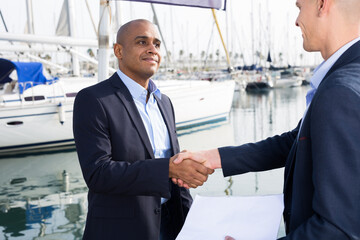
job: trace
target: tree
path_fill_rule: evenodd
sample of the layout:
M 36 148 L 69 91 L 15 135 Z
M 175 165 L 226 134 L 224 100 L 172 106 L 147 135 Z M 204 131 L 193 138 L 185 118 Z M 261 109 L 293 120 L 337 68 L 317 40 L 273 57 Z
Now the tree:
M 183 55 L 185 53 L 183 52 L 185 51 L 181 49 L 179 52 L 180 59 Z
M 203 59 L 204 58 L 206 53 L 204 52 L 206 51 L 201 51 L 201 59 Z

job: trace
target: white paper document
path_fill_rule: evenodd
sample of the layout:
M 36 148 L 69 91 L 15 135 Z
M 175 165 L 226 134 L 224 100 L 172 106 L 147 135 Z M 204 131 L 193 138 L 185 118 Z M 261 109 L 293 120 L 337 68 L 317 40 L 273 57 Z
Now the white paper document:
M 241 197 L 243 196 L 207 197 L 197 195 L 192 205 L 187 217 L 184 225 L 176 240 L 223 240 L 227 235 L 232 237 L 237 240 L 273 240 L 277 238 L 278 231 L 282 216 L 283 210 L 283 194 L 278 195 L 258 196 Z

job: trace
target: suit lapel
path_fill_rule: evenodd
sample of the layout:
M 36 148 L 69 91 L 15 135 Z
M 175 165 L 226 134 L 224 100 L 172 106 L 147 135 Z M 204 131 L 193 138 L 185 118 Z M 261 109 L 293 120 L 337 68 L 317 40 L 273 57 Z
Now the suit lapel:
M 174 155 L 176 151 L 177 153 L 176 136 L 176 132 L 175 127 L 173 121 L 171 121 L 171 117 L 172 111 L 171 111 L 165 106 L 164 101 L 160 100 L 154 93 L 154 96 L 156 100 L 163 118 L 167 127 L 170 138 L 170 139 L 173 152 Z
M 116 94 L 120 99 L 123 103 L 139 134 L 147 150 L 151 157 L 152 158 L 154 158 L 153 150 L 146 130 L 140 115 L 131 95 L 129 91 L 125 85 L 121 80 L 117 73 L 113 73 L 115 74 L 110 78 L 111 84 L 117 88 Z

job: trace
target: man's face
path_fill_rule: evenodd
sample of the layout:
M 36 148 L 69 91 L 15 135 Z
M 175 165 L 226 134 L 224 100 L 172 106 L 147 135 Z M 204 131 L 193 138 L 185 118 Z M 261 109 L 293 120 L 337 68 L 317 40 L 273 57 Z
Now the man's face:
M 299 9 L 299 14 L 296 20 L 296 26 L 300 27 L 302 32 L 303 42 L 303 46 L 304 50 L 311 52 L 312 51 L 319 51 L 321 44 L 321 34 L 320 30 L 318 23 L 319 23 L 318 12 L 318 6 L 317 4 L 318 0 L 297 0 L 296 5 Z
M 141 21 L 132 24 L 127 32 L 122 45 L 119 45 L 120 54 L 116 54 L 119 60 L 119 64 L 121 71 L 131 78 L 136 81 L 142 81 L 148 79 L 155 74 L 159 67 L 161 61 L 160 48 L 161 43 L 157 32 L 153 24 L 149 23 L 150 22 Z

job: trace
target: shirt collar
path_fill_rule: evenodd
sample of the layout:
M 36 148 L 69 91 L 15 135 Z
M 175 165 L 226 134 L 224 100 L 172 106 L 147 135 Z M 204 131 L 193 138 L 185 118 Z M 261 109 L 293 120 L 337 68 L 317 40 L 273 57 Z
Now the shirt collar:
M 140 99 L 142 96 L 147 95 L 147 90 L 142 86 L 130 78 L 126 75 L 119 69 L 118 68 L 117 73 L 118 75 L 128 89 L 130 93 L 134 99 Z M 161 98 L 161 93 L 160 91 L 152 80 L 151 79 L 149 80 L 148 89 L 150 93 L 151 94 L 155 94 L 160 100 Z
M 330 69 L 345 51 L 358 41 L 360 40 L 360 36 L 345 45 L 333 54 L 330 58 L 325 61 L 324 61 L 314 70 L 313 75 L 311 79 L 310 84 L 312 88 L 317 89 L 323 79 L 327 73 Z

